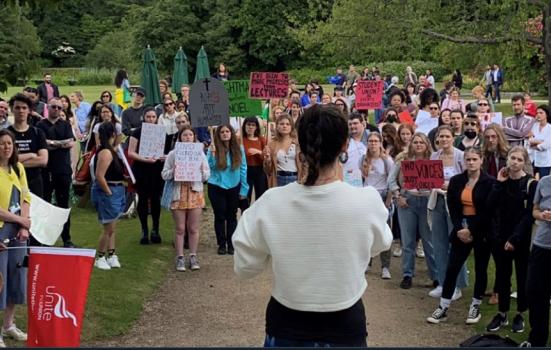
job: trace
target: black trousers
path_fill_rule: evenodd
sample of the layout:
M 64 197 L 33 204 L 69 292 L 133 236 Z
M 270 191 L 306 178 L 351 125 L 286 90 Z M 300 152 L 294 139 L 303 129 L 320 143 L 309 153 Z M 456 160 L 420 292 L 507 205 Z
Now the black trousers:
M 487 269 L 491 246 L 488 242 L 481 238 L 476 237 L 473 242 L 466 244 L 455 238 L 452 241 L 442 293 L 442 298 L 451 299 L 455 290 L 457 277 L 462 267 L 469 256 L 472 249 L 474 249 L 475 269 L 475 280 L 473 296 L 476 299 L 482 300 L 487 284 Z
M 255 192 L 255 200 L 261 197 L 262 194 L 267 190 L 268 186 L 267 182 L 267 178 L 262 166 L 247 166 L 247 182 L 249 186 L 248 199 L 250 204 L 252 195 L 253 187 Z
M 151 176 L 137 179 L 136 188 L 138 199 L 137 210 L 142 230 L 142 233 L 149 234 L 148 223 L 148 216 L 151 212 L 153 230 L 157 231 L 159 233 L 161 206 L 161 198 L 164 185 L 164 182 L 160 176 Z
M 240 187 L 239 185 L 230 189 L 224 189 L 218 186 L 208 183 L 208 194 L 214 213 L 214 224 L 218 247 L 232 247 L 232 237 L 237 225 L 237 218 L 236 216 L 239 203 L 239 195 Z
M 504 250 L 504 243 L 494 243 L 494 257 L 496 265 L 496 276 L 497 292 L 499 295 L 499 304 L 498 310 L 501 312 L 508 312 L 510 308 L 511 280 L 513 269 L 513 261 L 515 266 L 517 286 L 517 312 L 525 312 L 528 308 L 526 293 L 526 282 L 528 266 L 529 251 L 529 247 L 515 247 L 515 250 L 511 252 Z
M 549 302 L 551 295 L 551 275 L 549 267 L 551 266 L 551 249 L 546 249 L 533 245 L 531 253 L 529 258 L 527 280 L 527 292 L 529 311 L 529 320 L 531 329 L 529 337 L 529 341 L 532 346 L 541 347 L 546 346 L 549 333 Z
M 70 200 L 70 190 L 72 181 L 71 174 L 53 174 L 44 169 L 42 173 L 44 194 L 43 199 L 51 203 L 53 195 L 55 195 L 55 203 L 58 207 L 65 208 L 70 208 L 69 202 Z M 68 220 L 64 225 L 61 237 L 64 243 L 71 241 L 70 230 L 70 216 Z

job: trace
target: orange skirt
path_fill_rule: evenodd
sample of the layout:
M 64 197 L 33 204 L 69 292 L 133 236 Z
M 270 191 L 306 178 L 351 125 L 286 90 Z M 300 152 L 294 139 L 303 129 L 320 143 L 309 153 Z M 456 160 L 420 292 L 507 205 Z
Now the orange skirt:
M 202 208 L 205 206 L 205 201 L 203 192 L 198 192 L 191 190 L 191 183 L 182 183 L 180 190 L 180 200 L 171 202 L 171 210 L 180 210 Z

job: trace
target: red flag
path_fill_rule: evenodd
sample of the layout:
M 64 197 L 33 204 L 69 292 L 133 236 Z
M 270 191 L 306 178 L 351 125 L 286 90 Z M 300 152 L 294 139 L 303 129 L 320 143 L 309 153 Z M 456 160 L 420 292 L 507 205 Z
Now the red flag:
M 28 334 L 27 347 L 79 347 L 87 293 L 95 255 L 95 250 L 91 249 L 44 248 L 30 248 L 27 291 L 28 309 Z

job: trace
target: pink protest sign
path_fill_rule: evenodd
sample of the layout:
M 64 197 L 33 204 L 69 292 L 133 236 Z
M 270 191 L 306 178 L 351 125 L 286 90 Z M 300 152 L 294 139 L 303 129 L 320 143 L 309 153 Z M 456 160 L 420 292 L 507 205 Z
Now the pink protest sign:
M 381 108 L 383 93 L 384 85 L 384 81 L 361 80 L 356 83 L 358 84 L 355 89 L 355 105 L 356 109 L 360 110 L 377 109 Z
M 444 183 L 443 166 L 442 160 L 417 160 L 413 161 L 401 161 L 401 169 L 404 180 L 404 189 L 426 189 L 441 188 Z
M 252 72 L 250 76 L 249 91 L 250 98 L 255 99 L 285 98 L 288 94 L 289 80 L 289 76 L 287 73 L 265 72 Z

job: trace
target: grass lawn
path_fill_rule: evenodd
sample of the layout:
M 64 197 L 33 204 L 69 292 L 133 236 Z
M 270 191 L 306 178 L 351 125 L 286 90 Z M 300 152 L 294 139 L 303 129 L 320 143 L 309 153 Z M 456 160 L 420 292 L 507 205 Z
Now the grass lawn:
M 139 245 L 140 227 L 138 218 L 120 220 L 117 229 L 117 252 L 123 268 L 104 271 L 93 268 L 87 300 L 85 316 L 82 333 L 82 342 L 99 340 L 122 334 L 128 331 L 139 316 L 145 301 L 162 282 L 169 270 L 169 266 L 173 264 L 172 229 L 173 225 L 171 215 L 164 210 L 161 215 L 161 234 L 163 238 L 163 243 L 159 245 Z M 96 249 L 102 226 L 98 222 L 95 210 L 87 208 L 78 208 L 74 205 L 71 216 L 72 228 L 72 239 L 79 247 Z M 20 307 L 16 319 L 21 328 L 26 329 L 26 308 Z
M 101 93 L 106 90 L 110 91 L 114 95 L 115 89 L 115 85 L 97 86 L 80 86 L 59 86 L 60 94 L 63 95 L 70 95 L 73 91 L 77 90 L 81 90 L 84 96 L 85 100 L 91 103 L 95 101 L 100 99 Z M 21 91 L 22 93 L 23 87 L 16 87 L 10 86 L 6 94 L 0 94 L 1 98 L 8 99 L 16 93 Z

